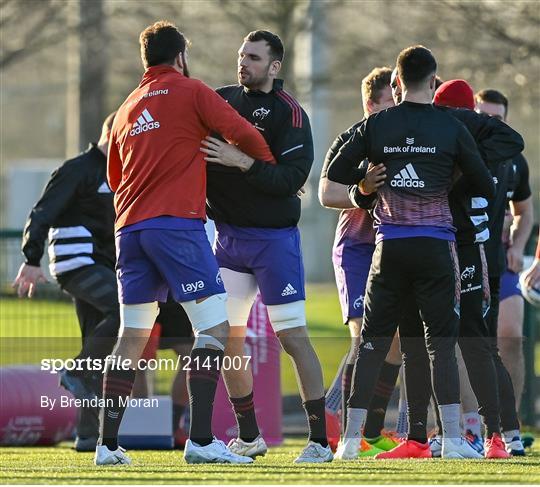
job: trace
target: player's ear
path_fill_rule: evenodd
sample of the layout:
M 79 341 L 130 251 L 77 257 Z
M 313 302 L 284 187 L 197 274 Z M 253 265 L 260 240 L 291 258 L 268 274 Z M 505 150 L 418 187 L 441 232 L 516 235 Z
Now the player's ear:
M 278 74 L 281 68 L 281 63 L 279 60 L 275 60 L 271 62 L 270 67 L 269 74 L 275 76 Z
M 368 113 L 372 113 L 374 108 L 374 104 L 372 100 L 370 99 L 368 99 L 366 105 L 367 105 Z
M 175 64 L 180 70 L 182 73 L 184 70 L 184 62 L 183 55 L 181 52 L 176 56 L 175 60 Z

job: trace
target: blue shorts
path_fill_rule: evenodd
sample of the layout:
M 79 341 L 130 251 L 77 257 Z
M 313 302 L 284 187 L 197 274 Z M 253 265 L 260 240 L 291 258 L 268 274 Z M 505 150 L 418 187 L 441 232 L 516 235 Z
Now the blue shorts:
M 375 249 L 375 245 L 367 244 L 358 244 L 345 241 L 345 242 L 334 247 L 332 257 L 340 304 L 344 323 L 347 324 L 350 318 L 357 318 L 363 316 L 364 308 L 364 300 L 366 285 L 373 254 Z
M 234 227 L 219 225 L 215 247 L 215 252 L 219 267 L 227 268 L 237 272 L 251 274 L 255 276 L 264 305 L 276 305 L 305 300 L 304 272 L 299 231 L 296 227 L 285 229 L 257 229 L 250 233 L 249 229 L 231 229 Z
M 513 296 L 522 296 L 521 289 L 519 283 L 519 274 L 507 270 L 501 277 L 500 288 L 500 301 L 502 301 Z
M 117 266 L 117 278 L 119 286 L 119 301 L 124 304 L 137 304 L 157 301 L 166 302 L 169 289 L 174 300 L 178 302 L 190 301 L 225 292 L 217 263 L 204 230 L 170 230 L 151 228 L 116 234 Z

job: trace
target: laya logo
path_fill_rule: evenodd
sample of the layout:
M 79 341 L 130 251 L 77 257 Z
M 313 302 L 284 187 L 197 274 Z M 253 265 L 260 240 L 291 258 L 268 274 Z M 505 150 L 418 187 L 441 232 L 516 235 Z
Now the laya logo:
M 205 286 L 203 280 L 198 280 L 200 281 L 193 282 L 191 283 L 181 284 L 182 291 L 187 294 L 188 293 L 193 293 L 198 291 L 204 289 Z
M 160 123 L 154 119 L 148 110 L 144 109 L 141 115 L 137 119 L 137 120 L 133 125 L 133 127 L 130 132 L 130 136 L 135 136 L 140 134 L 151 130 L 160 128 Z
M 361 295 L 354 301 L 353 306 L 354 309 L 359 309 L 363 308 L 364 304 L 364 297 L 365 296 Z
M 406 144 L 410 145 L 414 144 L 414 140 L 416 139 L 412 138 L 408 138 L 407 136 L 406 140 Z
M 261 107 L 255 110 L 254 110 L 252 115 L 255 117 L 261 119 L 259 120 L 263 120 L 270 114 L 270 110 L 263 107 Z
M 424 188 L 425 184 L 423 180 L 420 179 L 411 163 L 409 163 L 397 174 L 393 178 L 390 183 L 392 187 L 420 188 Z
M 475 266 L 473 265 L 471 266 L 465 267 L 465 268 L 461 274 L 461 280 L 473 279 L 475 272 Z

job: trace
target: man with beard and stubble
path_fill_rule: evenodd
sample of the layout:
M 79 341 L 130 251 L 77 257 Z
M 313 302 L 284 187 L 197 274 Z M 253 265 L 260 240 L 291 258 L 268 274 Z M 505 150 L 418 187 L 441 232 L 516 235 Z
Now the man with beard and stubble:
M 121 323 L 119 338 L 112 354 L 123 362 L 109 363 L 105 372 L 99 441 L 95 457 L 96 465 L 131 464 L 130 460 L 118 445 L 118 431 L 133 384 L 138 361 L 147 343 L 158 312 L 157 302 L 165 302 L 169 291 L 174 299 L 182 304 L 192 325 L 195 335 L 188 381 L 191 413 L 190 438 L 186 443 L 184 458 L 189 463 L 251 463 L 251 459 L 233 453 L 212 435 L 211 423 L 213 404 L 221 363 L 229 332 L 226 308 L 227 297 L 219 276 L 219 269 L 204 230 L 206 190 L 206 164 L 200 150 L 201 140 L 212 131 L 219 131 L 230 142 L 238 145 L 253 157 L 273 163 L 274 159 L 264 139 L 255 128 L 240 116 L 212 90 L 202 82 L 188 77 L 186 57 L 188 44 L 183 34 L 170 22 L 160 21 L 146 28 L 140 35 L 141 55 L 145 71 L 140 83 L 118 110 L 109 145 L 108 178 L 111 189 L 115 191 L 117 268 Z
M 283 348 L 292 359 L 297 375 L 299 387 L 309 426 L 308 444 L 296 459 L 295 463 L 318 463 L 332 461 L 333 457 L 327 441 L 325 417 L 325 401 L 321 366 L 309 338 L 306 326 L 304 272 L 298 227 L 301 205 L 297 194 L 307 179 L 313 160 L 313 141 L 308 117 L 296 100 L 283 89 L 283 81 L 277 78 L 284 55 L 283 45 L 279 37 L 271 32 L 259 30 L 248 34 L 238 52 L 238 85 L 228 86 L 216 90 L 224 99 L 263 134 L 278 163 L 271 166 L 246 155 L 215 137 L 209 137 L 202 150 L 208 154 L 208 196 L 209 216 L 215 221 L 217 232 L 215 250 L 224 284 L 229 297 L 227 308 L 232 331 L 225 353 L 230 356 L 242 356 L 248 316 L 258 288 L 267 307 L 270 320 Z M 224 378 L 239 427 L 239 436 L 228 444 L 231 450 L 239 454 L 253 457 L 265 454 L 267 448 L 258 428 L 253 401 L 253 378 L 250 368 L 239 370 L 224 370 Z

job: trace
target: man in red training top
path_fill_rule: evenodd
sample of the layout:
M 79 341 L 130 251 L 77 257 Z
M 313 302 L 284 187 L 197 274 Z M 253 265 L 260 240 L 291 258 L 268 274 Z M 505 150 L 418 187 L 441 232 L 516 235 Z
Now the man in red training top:
M 157 301 L 165 302 L 168 291 L 184 307 L 194 329 L 195 341 L 191 355 L 189 385 L 191 412 L 191 428 L 184 454 L 187 463 L 250 463 L 252 459 L 234 454 L 220 441 L 214 438 L 211 431 L 212 411 L 220 364 L 229 332 L 225 303 L 226 295 L 217 264 L 204 230 L 206 190 L 206 165 L 200 148 L 201 140 L 212 131 L 222 134 L 226 140 L 258 160 L 275 162 L 263 137 L 216 93 L 200 81 L 189 78 L 186 60 L 187 41 L 174 25 L 162 20 L 146 28 L 140 35 L 141 57 L 146 70 L 141 82 L 120 107 L 111 134 L 108 167 L 109 184 L 115 193 L 117 268 L 121 321 L 119 338 L 113 353 L 116 360 L 107 364 L 100 421 L 100 435 L 95 458 L 96 465 L 129 464 L 130 460 L 117 444 L 118 431 L 125 408 L 125 403 L 131 392 L 138 361 L 146 344 L 158 312 Z

